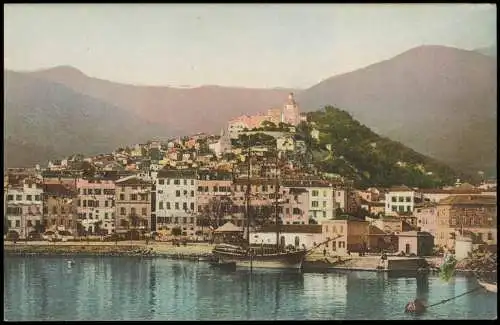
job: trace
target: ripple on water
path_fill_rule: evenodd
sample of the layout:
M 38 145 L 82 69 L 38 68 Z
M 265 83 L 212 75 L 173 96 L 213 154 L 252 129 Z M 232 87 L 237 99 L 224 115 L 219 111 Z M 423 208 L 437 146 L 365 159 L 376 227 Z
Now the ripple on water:
M 271 272 L 257 272 L 253 274 L 242 271 L 230 272 L 212 268 L 206 264 L 163 259 L 117 258 L 107 257 L 75 258 L 75 264 L 69 269 L 65 258 L 33 257 L 6 257 L 4 264 L 4 302 L 5 318 L 9 320 L 242 320 L 365 319 L 413 319 L 417 316 L 404 314 L 404 307 L 408 301 L 418 296 L 427 299 L 429 303 L 434 303 L 472 289 L 477 285 L 474 280 L 458 277 L 447 283 L 434 276 L 418 280 L 414 278 L 390 277 L 382 273 L 360 272 L 350 272 L 323 274 L 306 274 Z M 493 319 L 496 315 L 497 295 L 479 291 L 432 308 L 417 319 Z

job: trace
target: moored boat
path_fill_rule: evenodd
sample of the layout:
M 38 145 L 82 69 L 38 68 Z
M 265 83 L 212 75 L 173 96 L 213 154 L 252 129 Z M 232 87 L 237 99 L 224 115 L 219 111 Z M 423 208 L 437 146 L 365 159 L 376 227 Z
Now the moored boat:
M 266 251 L 262 250 L 258 251 L 250 247 L 250 228 L 249 211 L 251 191 L 250 180 L 251 167 L 250 152 L 249 146 L 247 159 L 248 163 L 246 201 L 245 217 L 246 223 L 246 237 L 243 246 L 226 243 L 216 245 L 212 252 L 221 262 L 234 263 L 237 267 L 252 268 L 293 269 L 300 269 L 307 253 L 306 249 L 300 250 L 285 250 L 279 243 L 279 233 L 281 221 L 278 210 L 279 204 L 279 193 L 280 184 L 277 171 L 276 173 L 275 198 L 275 211 L 276 237 L 276 248 L 272 251 Z M 278 168 L 279 162 L 279 156 L 277 153 L 276 158 L 276 169 Z
M 243 247 L 229 244 L 221 244 L 214 247 L 213 254 L 223 261 L 235 263 L 237 267 L 255 268 L 300 269 L 307 253 L 307 250 L 291 251 L 281 251 L 277 250 L 274 252 L 267 253 L 261 252 L 260 254 L 252 249 L 244 249 Z
M 497 283 L 489 282 L 484 281 L 486 280 L 481 280 L 477 279 L 478 282 L 480 286 L 481 286 L 486 290 L 490 292 L 497 293 Z

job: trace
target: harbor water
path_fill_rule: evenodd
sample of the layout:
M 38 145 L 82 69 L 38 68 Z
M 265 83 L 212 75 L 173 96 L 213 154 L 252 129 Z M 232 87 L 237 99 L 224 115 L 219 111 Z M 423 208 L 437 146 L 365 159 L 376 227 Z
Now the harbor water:
M 208 263 L 172 260 L 160 258 L 120 257 L 73 257 L 73 263 L 68 263 L 68 257 L 5 257 L 4 262 L 4 319 L 9 321 L 132 320 L 308 320 L 399 319 L 492 319 L 497 317 L 497 295 L 479 290 L 431 308 L 425 313 L 419 316 L 403 313 L 407 302 L 417 297 L 426 300 L 430 304 L 459 295 L 478 286 L 476 279 L 457 276 L 447 283 L 435 276 L 411 277 L 393 277 L 384 273 L 368 272 L 348 272 L 323 274 L 257 270 L 251 273 L 244 270 L 230 271 L 211 267 Z

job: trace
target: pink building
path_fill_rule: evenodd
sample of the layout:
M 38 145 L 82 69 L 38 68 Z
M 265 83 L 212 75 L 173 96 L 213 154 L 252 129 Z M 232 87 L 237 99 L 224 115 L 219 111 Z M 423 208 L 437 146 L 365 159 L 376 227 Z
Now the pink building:
M 77 211 L 79 223 L 87 230 L 94 234 L 98 227 L 105 232 L 110 233 L 115 232 L 115 184 L 113 179 L 101 178 L 85 179 L 81 178 L 77 180 L 76 185 L 78 194 Z
M 283 199 L 283 212 L 281 215 L 283 224 L 309 224 L 309 193 L 307 189 L 301 188 L 283 188 L 284 192 Z
M 436 236 L 437 231 L 438 227 L 437 220 L 437 204 L 433 204 L 428 206 L 416 208 L 413 214 L 417 220 L 417 226 L 422 231 L 428 232 L 434 236 Z

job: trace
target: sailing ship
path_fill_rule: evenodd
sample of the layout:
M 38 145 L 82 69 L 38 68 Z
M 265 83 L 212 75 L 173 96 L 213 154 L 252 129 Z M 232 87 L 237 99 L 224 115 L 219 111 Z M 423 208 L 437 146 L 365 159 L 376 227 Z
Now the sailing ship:
M 300 269 L 307 253 L 306 249 L 291 250 L 287 250 L 279 245 L 279 240 L 280 220 L 278 208 L 279 204 L 279 180 L 278 171 L 279 157 L 277 153 L 276 158 L 276 170 L 275 213 L 276 235 L 276 247 L 272 250 L 268 250 L 252 248 L 250 244 L 250 223 L 249 212 L 251 188 L 250 183 L 251 166 L 250 157 L 250 148 L 247 147 L 248 151 L 247 158 L 248 164 L 245 217 L 246 225 L 246 242 L 242 245 L 237 245 L 226 243 L 216 245 L 212 252 L 215 257 L 219 259 L 219 263 L 226 265 L 229 263 L 233 264 L 237 267 L 250 268 Z

